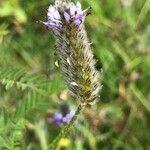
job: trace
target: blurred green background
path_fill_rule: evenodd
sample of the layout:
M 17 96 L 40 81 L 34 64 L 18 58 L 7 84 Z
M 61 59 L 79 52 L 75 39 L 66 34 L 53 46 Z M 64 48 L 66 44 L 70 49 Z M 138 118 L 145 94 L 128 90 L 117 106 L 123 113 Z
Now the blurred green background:
M 149 150 L 150 148 L 150 24 L 150 0 L 81 0 L 84 8 L 91 6 L 91 15 L 86 18 L 86 26 L 90 41 L 93 41 L 92 45 L 96 60 L 98 60 L 97 65 L 98 70 L 103 69 L 101 80 L 103 87 L 100 93 L 101 97 L 99 102 L 91 107 L 86 108 L 75 127 L 67 138 L 62 140 L 59 144 L 60 149 L 79 150 Z M 77 108 L 77 101 L 70 98 L 66 87 L 65 87 L 61 73 L 55 65 L 54 48 L 55 41 L 52 33 L 36 21 L 42 20 L 46 20 L 46 12 L 49 5 L 54 2 L 50 0 L 43 0 L 39 1 L 31 0 L 1 0 L 0 3 L 0 149 L 3 150 L 46 150 L 48 145 L 57 135 L 62 127 L 54 124 L 51 118 L 53 114 L 59 110 L 60 104 L 65 102 L 71 107 Z

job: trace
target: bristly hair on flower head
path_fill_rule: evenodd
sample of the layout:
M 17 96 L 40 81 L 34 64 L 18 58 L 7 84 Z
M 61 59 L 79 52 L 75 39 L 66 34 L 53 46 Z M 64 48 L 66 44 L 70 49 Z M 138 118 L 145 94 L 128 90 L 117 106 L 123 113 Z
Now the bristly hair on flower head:
M 82 10 L 80 2 L 74 3 L 70 1 L 55 0 L 55 5 L 50 5 L 48 9 L 47 16 L 48 18 L 46 22 L 41 22 L 49 28 L 52 29 L 55 35 L 56 43 L 56 52 L 58 59 L 60 63 L 60 67 L 65 76 L 66 82 L 67 85 L 70 91 L 75 98 L 80 100 L 81 103 L 91 103 L 96 101 L 99 97 L 100 86 L 99 79 L 100 73 L 96 70 L 95 65 L 96 62 L 93 58 L 93 53 L 91 49 L 91 44 L 88 39 L 87 36 L 84 25 L 84 21 L 86 17 L 89 12 L 89 8 L 84 10 Z

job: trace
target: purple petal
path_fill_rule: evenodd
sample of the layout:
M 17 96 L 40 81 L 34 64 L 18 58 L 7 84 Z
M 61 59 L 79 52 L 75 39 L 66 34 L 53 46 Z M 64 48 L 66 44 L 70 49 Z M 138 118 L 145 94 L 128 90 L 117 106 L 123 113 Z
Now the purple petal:
M 66 124 L 67 123 L 70 121 L 75 113 L 75 112 L 76 111 L 72 110 L 67 114 L 65 114 L 67 115 L 63 117 L 62 122 Z
M 65 124 L 69 122 L 68 118 L 64 117 L 63 116 L 62 122 Z
M 77 19 L 82 20 L 83 18 L 83 14 L 76 14 L 74 17 L 74 19 Z
M 63 123 L 62 122 L 63 115 L 60 113 L 55 113 L 53 117 L 53 122 L 57 124 Z
M 60 29 L 59 30 L 63 28 L 61 27 L 63 27 L 61 23 L 56 22 L 55 25 L 56 29 Z
M 42 23 L 46 26 L 50 28 L 54 28 L 58 30 L 61 30 L 63 26 L 62 25 L 60 22 L 54 22 L 49 19 L 47 22 L 42 22 L 41 20 L 41 24 Z
M 77 19 L 74 20 L 75 25 L 80 25 L 82 21 L 83 20 Z
M 50 27 L 55 26 L 55 22 L 54 24 L 51 20 L 46 21 L 48 22 L 42 22 L 41 20 L 42 23 L 48 27 Z
M 48 24 L 48 20 L 47 22 L 40 21 L 41 23 L 48 27 L 50 27 L 49 22 Z
M 67 23 L 69 22 L 71 17 L 70 16 L 67 12 L 64 12 L 64 16 Z

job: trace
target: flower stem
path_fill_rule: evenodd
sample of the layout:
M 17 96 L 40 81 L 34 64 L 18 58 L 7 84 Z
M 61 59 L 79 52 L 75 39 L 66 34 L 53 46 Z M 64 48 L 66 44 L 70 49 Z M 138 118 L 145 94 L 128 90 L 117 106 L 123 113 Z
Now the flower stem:
M 75 114 L 67 125 L 63 128 L 59 134 L 52 142 L 48 147 L 48 150 L 55 150 L 57 148 L 58 144 L 58 143 L 62 137 L 68 136 L 67 135 L 69 132 L 71 128 L 74 124 L 74 123 L 76 120 L 81 111 L 85 108 L 85 105 L 81 104 L 80 104 L 77 109 L 75 113 Z

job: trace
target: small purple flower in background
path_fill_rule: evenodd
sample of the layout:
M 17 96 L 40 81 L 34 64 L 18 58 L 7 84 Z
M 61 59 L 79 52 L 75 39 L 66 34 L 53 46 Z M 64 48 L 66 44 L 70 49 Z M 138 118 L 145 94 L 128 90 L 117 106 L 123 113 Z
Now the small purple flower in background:
M 62 114 L 57 112 L 57 114 L 56 112 L 53 116 L 53 122 L 57 124 L 61 124 L 62 122 L 63 115 Z
M 72 110 L 62 118 L 62 122 L 65 124 L 69 122 L 73 116 L 74 116 L 75 112 L 76 111 Z
M 66 114 L 64 114 L 60 112 L 56 112 L 53 116 L 53 121 L 54 123 L 59 125 L 62 124 L 67 124 L 71 119 L 74 115 L 75 113 L 75 112 L 73 109 L 71 110 Z
M 48 27 L 53 29 L 60 30 L 63 28 L 63 23 L 66 22 L 67 24 L 72 21 L 75 25 L 79 26 L 83 21 L 85 17 L 85 13 L 84 15 L 85 9 L 83 12 L 82 10 L 80 2 L 77 2 L 76 4 L 72 2 L 68 2 L 66 6 L 65 5 L 65 9 L 63 9 L 59 7 L 55 4 L 56 5 L 50 5 L 48 9 L 47 15 L 48 19 L 46 22 L 41 22 Z

